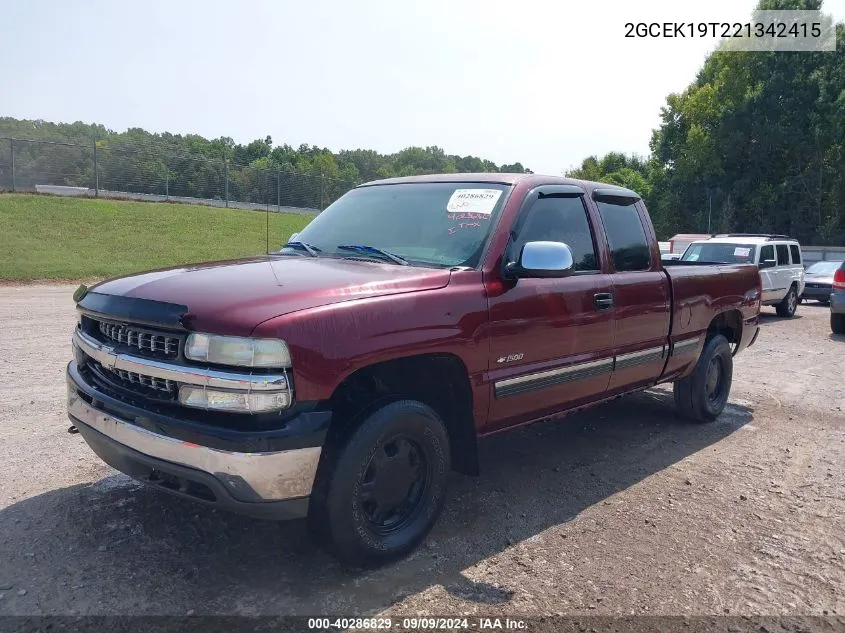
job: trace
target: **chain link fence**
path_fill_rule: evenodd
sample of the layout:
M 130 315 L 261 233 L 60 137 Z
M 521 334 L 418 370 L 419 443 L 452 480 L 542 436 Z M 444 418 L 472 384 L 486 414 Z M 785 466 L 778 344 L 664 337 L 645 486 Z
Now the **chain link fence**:
M 190 156 L 165 155 L 153 148 L 128 146 L 112 147 L 103 143 L 87 145 L 48 141 L 0 138 L 0 191 L 31 192 L 156 201 L 170 201 L 240 208 L 313 213 L 319 212 L 354 186 L 354 182 L 332 178 L 319 174 L 264 169 Z

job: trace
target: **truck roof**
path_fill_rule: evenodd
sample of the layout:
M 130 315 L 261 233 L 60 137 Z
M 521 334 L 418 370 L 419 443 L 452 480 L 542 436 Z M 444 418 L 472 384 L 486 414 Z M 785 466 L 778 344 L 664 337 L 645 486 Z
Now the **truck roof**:
M 639 198 L 639 194 L 613 184 L 582 180 L 550 175 L 515 173 L 482 172 L 480 173 L 462 173 L 432 174 L 390 178 L 372 181 L 358 185 L 361 187 L 378 185 L 433 182 L 478 183 L 484 183 L 513 185 L 525 181 L 530 185 L 555 184 L 579 186 L 588 193 L 598 188 L 607 189 L 616 189 L 622 192 L 634 193 Z

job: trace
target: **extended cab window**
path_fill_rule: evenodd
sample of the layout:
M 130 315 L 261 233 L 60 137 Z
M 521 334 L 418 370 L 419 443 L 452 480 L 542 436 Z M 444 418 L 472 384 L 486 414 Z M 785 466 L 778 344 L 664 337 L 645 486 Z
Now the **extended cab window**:
M 787 244 L 779 244 L 776 246 L 777 254 L 778 265 L 787 265 L 790 263 L 789 258 L 789 250 Z
M 533 241 L 554 241 L 566 243 L 572 252 L 575 271 L 589 271 L 598 270 L 598 265 L 593 238 L 583 203 L 581 197 L 546 196 L 538 199 L 532 204 L 525 217 L 521 219 L 512 251 L 512 258 L 517 259 L 525 243 Z
M 791 253 L 792 259 L 792 264 L 801 264 L 801 257 L 800 250 L 799 246 L 795 244 L 791 244 L 789 247 Z
M 649 269 L 651 264 L 651 252 L 637 208 L 634 204 L 622 205 L 598 200 L 597 205 L 601 215 L 610 248 L 615 270 L 619 272 L 645 270 Z

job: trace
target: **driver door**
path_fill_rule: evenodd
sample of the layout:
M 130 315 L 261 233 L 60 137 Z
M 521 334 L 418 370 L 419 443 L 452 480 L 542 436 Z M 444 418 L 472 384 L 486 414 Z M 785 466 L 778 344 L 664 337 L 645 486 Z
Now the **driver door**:
M 490 316 L 490 379 L 493 389 L 488 430 L 509 426 L 550 414 L 588 400 L 607 389 L 613 366 L 613 323 L 612 286 L 610 275 L 603 273 L 588 212 L 581 196 L 538 194 L 529 197 L 514 227 L 515 236 L 506 259 L 516 260 L 524 244 L 530 241 L 557 241 L 566 243 L 572 252 L 575 269 L 571 276 L 560 278 L 522 278 L 514 282 L 507 282 L 502 290 L 489 289 L 488 296 Z

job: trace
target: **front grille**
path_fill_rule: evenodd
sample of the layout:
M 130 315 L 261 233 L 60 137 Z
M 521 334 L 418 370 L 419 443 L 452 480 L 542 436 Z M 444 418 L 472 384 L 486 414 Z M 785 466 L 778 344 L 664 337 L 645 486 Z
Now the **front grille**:
M 179 338 L 161 333 L 156 333 L 128 325 L 117 324 L 103 321 L 98 321 L 98 328 L 101 335 L 108 341 L 136 349 L 140 352 L 171 359 L 177 358 L 179 350 Z
M 152 396 L 157 398 L 176 399 L 178 391 L 178 382 L 119 369 L 106 367 L 93 359 L 88 359 L 88 364 L 94 372 L 107 381 L 126 390 L 142 395 Z

